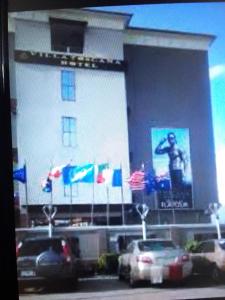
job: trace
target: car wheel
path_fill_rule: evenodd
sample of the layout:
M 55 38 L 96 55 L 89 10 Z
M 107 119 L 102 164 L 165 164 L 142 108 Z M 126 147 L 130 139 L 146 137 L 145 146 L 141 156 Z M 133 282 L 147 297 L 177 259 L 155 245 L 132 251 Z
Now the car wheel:
M 211 272 L 211 277 L 214 283 L 216 283 L 216 284 L 221 282 L 221 273 L 219 269 L 216 265 L 214 265 Z
M 129 285 L 132 289 L 133 288 L 137 287 L 137 282 L 134 278 L 134 276 L 133 276 L 131 271 L 130 270 L 129 281 Z
M 118 279 L 121 281 L 125 279 L 123 274 L 122 273 L 122 266 L 119 266 L 118 269 Z
M 62 286 L 66 289 L 71 290 L 75 290 L 77 289 L 78 281 L 76 277 L 72 278 L 70 278 L 64 279 L 61 283 Z
M 20 282 L 19 282 L 18 286 L 19 292 L 20 294 L 25 292 L 26 288 L 26 285 L 24 283 Z

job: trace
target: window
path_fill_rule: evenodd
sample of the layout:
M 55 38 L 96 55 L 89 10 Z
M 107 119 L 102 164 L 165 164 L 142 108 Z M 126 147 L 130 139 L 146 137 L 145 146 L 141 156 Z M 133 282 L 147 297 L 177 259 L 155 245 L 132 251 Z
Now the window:
M 44 240 L 39 239 L 35 240 L 36 239 L 32 240 L 28 240 L 23 243 L 20 252 L 20 256 L 36 256 L 40 254 L 45 251 L 48 251 L 50 247 L 57 253 L 63 252 L 62 251 L 61 241 L 58 239 L 51 239 L 53 240 L 47 239 L 42 239 Z
M 51 41 L 51 47 L 52 51 L 67 52 L 83 53 L 84 41 L 84 33 L 87 23 L 87 22 L 74 21 L 70 20 L 50 18 Z
M 138 243 L 139 249 L 141 251 L 161 251 L 170 249 L 174 249 L 176 248 L 172 241 L 143 241 Z
M 62 99 L 65 101 L 75 101 L 75 72 L 70 70 L 62 70 L 61 73 L 61 91 Z
M 132 243 L 128 245 L 127 250 L 128 253 L 132 253 L 134 249 L 134 246 L 133 241 Z
M 225 250 L 225 241 L 223 240 L 224 241 L 219 241 L 219 245 L 222 250 Z
M 63 145 L 66 147 L 74 147 L 76 144 L 76 118 L 70 117 L 62 117 L 62 137 Z
M 64 186 L 64 197 L 73 198 L 78 197 L 78 184 L 76 183 L 71 186 L 65 185 Z

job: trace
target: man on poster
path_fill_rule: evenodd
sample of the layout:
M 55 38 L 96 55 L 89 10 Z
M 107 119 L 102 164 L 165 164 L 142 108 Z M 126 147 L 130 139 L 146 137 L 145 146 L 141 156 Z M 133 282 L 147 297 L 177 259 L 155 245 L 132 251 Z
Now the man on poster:
M 186 173 L 187 167 L 187 162 L 184 151 L 179 148 L 177 144 L 176 136 L 174 132 L 168 132 L 167 137 L 162 139 L 159 143 L 155 149 L 155 154 L 161 155 L 166 154 L 168 155 L 169 159 L 169 167 L 168 165 L 170 175 L 171 185 L 172 190 L 181 190 L 184 186 L 184 178 Z M 169 146 L 162 146 L 164 145 L 167 140 L 168 142 Z

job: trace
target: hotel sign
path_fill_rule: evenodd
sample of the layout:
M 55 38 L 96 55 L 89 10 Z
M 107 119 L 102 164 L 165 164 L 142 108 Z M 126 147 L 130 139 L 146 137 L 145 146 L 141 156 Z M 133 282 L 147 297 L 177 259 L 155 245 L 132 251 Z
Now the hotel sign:
M 116 59 L 112 59 L 100 58 L 81 56 L 77 56 L 69 54 L 61 54 L 42 52 L 15 50 L 14 55 L 16 62 L 36 64 L 51 65 L 56 66 L 76 68 L 91 69 L 95 70 L 118 71 L 122 72 L 126 70 L 126 65 L 125 61 Z

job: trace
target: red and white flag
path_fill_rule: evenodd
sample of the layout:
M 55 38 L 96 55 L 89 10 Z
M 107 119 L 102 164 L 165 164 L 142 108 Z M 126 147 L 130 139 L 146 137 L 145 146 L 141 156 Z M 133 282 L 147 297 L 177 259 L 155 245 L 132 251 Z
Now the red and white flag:
M 54 167 L 53 167 L 49 173 L 49 175 L 48 175 L 51 180 L 54 179 L 59 178 L 62 174 L 62 172 L 63 168 L 67 165 L 62 165 Z
M 131 176 L 128 180 L 129 186 L 130 184 L 130 188 L 132 191 L 143 190 L 145 187 L 145 173 L 142 171 L 137 171 L 133 172 Z

